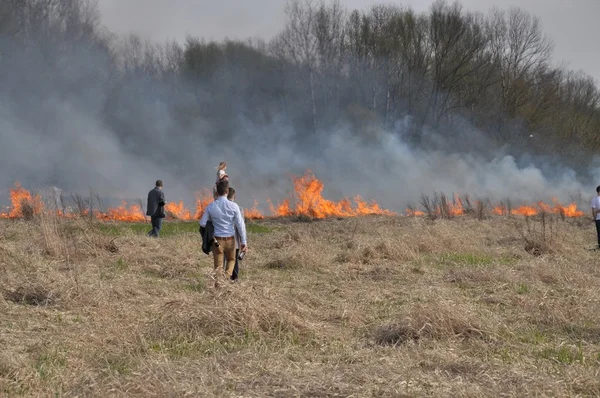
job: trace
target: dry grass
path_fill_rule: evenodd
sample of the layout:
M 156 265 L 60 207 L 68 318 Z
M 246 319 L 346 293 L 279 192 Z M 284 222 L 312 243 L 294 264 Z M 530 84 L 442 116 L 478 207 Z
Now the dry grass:
M 84 220 L 65 220 L 41 214 L 28 221 L 2 221 L 0 230 L 0 396 L 182 397 L 186 396 L 277 397 L 298 396 L 596 396 L 600 394 L 600 304 L 598 294 L 600 267 L 599 253 L 584 249 L 595 240 L 593 224 L 552 215 L 528 219 L 497 217 L 485 214 L 479 200 L 471 202 L 469 215 L 449 218 L 380 217 L 304 222 L 264 220 L 257 223 L 262 233 L 250 233 L 251 253 L 242 261 L 241 282 L 215 291 L 211 283 L 212 258 L 201 253 L 197 228 L 180 229 L 158 240 L 147 238 L 142 230 L 121 226 L 106 227 Z

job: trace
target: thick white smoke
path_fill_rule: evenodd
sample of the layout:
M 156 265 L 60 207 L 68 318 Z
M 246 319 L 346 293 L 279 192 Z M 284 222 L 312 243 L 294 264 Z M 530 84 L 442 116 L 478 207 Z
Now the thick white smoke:
M 575 172 L 558 164 L 537 164 L 535 159 L 523 164 L 508 153 L 489 144 L 482 133 L 464 123 L 463 134 L 444 134 L 443 127 L 436 130 L 422 128 L 420 134 L 429 145 L 416 148 L 407 144 L 405 133 L 414 127 L 408 117 L 397 122 L 393 131 L 380 131 L 364 137 L 342 122 L 335 128 L 324 129 L 315 136 L 293 128 L 289 115 L 274 115 L 269 122 L 253 123 L 244 117 L 243 101 L 232 101 L 233 118 L 198 116 L 196 108 L 211 104 L 210 95 L 201 82 L 159 82 L 142 75 L 121 76 L 104 47 L 74 42 L 67 52 L 60 43 L 47 42 L 24 49 L 16 41 L 2 39 L 0 45 L 0 82 L 3 86 L 0 97 L 0 200 L 8 205 L 8 190 L 16 180 L 29 189 L 57 186 L 67 195 L 71 192 L 87 193 L 91 188 L 102 197 L 114 199 L 112 205 L 123 199 L 145 198 L 157 178 L 163 180 L 167 199 L 193 206 L 195 193 L 203 188 L 211 189 L 215 179 L 215 166 L 225 159 L 240 203 L 249 208 L 256 199 L 266 211 L 268 197 L 276 202 L 288 196 L 292 189 L 290 174 L 301 175 L 309 168 L 325 185 L 324 196 L 332 201 L 359 195 L 366 200 L 376 199 L 383 207 L 402 212 L 408 204 L 418 204 L 422 194 L 453 193 L 525 202 L 556 198 L 565 203 L 583 196 L 585 202 L 594 193 L 595 183 L 581 184 Z M 592 165 L 589 173 L 600 183 L 600 167 Z M 265 107 L 272 106 L 272 100 L 258 97 L 244 101 L 264 101 Z

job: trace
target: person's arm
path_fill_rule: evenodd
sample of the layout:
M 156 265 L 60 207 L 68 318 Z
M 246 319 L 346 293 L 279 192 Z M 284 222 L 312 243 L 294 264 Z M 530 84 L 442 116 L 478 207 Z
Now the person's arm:
M 209 209 L 210 205 L 206 207 L 202 216 L 199 222 L 201 227 L 206 227 L 206 224 L 209 219 Z
M 239 232 L 240 238 L 240 250 L 242 251 L 246 251 L 247 249 L 247 241 L 246 230 L 244 220 L 242 216 L 240 211 L 239 206 L 236 206 L 235 213 L 234 222 L 238 232 Z
M 164 206 L 165 204 L 165 196 L 163 191 L 161 189 L 159 196 L 159 206 Z

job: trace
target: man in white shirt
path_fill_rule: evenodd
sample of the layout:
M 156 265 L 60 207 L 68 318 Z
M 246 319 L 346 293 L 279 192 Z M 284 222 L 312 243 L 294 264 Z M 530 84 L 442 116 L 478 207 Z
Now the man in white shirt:
M 600 250 L 600 186 L 596 187 L 597 196 L 593 198 L 591 203 L 592 211 L 592 217 L 595 222 L 598 241 L 598 246 L 597 246 Z
M 215 241 L 212 245 L 212 250 L 214 261 L 214 269 L 215 287 L 219 286 L 221 281 L 225 276 L 230 280 L 235 266 L 236 250 L 236 228 L 240 236 L 240 252 L 247 252 L 247 247 L 246 230 L 244 222 L 239 206 L 234 202 L 227 199 L 229 189 L 229 185 L 228 181 L 222 181 L 217 184 L 217 199 L 209 204 L 206 208 L 200 220 L 200 226 L 204 228 L 208 220 L 211 220 L 214 228 L 214 233 Z M 224 256 L 227 262 L 226 271 L 226 276 L 223 272 L 223 266 Z

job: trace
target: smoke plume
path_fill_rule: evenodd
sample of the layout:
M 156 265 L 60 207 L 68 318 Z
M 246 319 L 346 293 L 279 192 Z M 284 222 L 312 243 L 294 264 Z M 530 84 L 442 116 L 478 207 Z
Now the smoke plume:
M 481 132 L 465 123 L 451 134 L 441 128 L 435 129 L 419 126 L 408 116 L 397 121 L 392 129 L 379 129 L 371 135 L 358 135 L 350 123 L 343 119 L 315 133 L 293 122 L 300 114 L 283 114 L 266 97 L 230 98 L 227 109 L 215 108 L 208 84 L 200 80 L 154 79 L 145 71 L 122 71 L 111 56 L 110 40 L 41 40 L 25 44 L 17 38 L 5 37 L 0 41 L 0 137 L 2 144 L 0 148 L 0 186 L 4 195 L 16 180 L 31 189 L 54 185 L 68 192 L 87 192 L 90 188 L 101 195 L 114 200 L 144 198 L 156 179 L 163 179 L 167 200 L 191 203 L 196 192 L 203 188 L 213 188 L 217 163 L 226 159 L 231 182 L 238 192 L 238 202 L 250 207 L 255 199 L 265 207 L 267 197 L 276 202 L 288 196 L 292 188 L 290 174 L 301 175 L 309 168 L 325 185 L 324 196 L 333 200 L 359 195 L 366 200 L 374 200 L 393 211 L 403 211 L 407 204 L 418 204 L 421 195 L 435 192 L 468 194 L 498 200 L 509 198 L 516 202 L 531 202 L 555 197 L 566 203 L 582 195 L 587 198 L 596 186 L 580 182 L 576 172 L 559 164 L 536 164 L 536 158 L 512 154 L 492 143 Z M 251 102 L 270 110 L 270 119 L 258 121 L 248 116 L 246 105 Z M 416 129 L 426 144 L 414 146 L 406 137 Z M 214 117 L 194 113 L 194 107 L 212 108 Z M 221 70 L 224 79 L 233 78 L 230 70 Z M 600 179 L 600 167 L 588 172 Z M 269 82 L 255 81 L 257 87 Z

